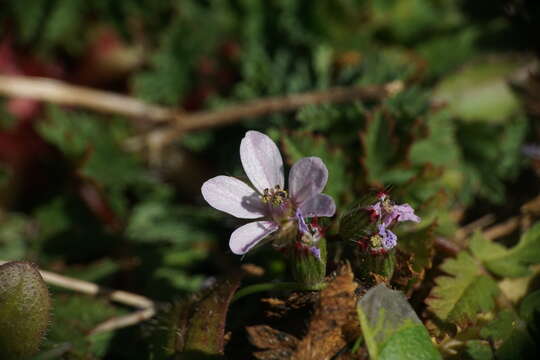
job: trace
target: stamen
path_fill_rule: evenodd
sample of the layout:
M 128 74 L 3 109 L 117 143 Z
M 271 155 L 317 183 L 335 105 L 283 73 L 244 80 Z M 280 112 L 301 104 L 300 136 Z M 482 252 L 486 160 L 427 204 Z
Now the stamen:
M 370 240 L 371 246 L 374 248 L 378 248 L 382 247 L 382 240 L 383 240 L 381 236 L 377 234 L 372 236 L 371 235 Z
M 261 197 L 261 201 L 264 203 L 269 203 L 273 205 L 274 206 L 279 206 L 286 202 L 288 199 L 288 192 L 285 190 L 281 189 L 280 185 L 276 185 L 273 189 L 264 189 L 263 194 Z

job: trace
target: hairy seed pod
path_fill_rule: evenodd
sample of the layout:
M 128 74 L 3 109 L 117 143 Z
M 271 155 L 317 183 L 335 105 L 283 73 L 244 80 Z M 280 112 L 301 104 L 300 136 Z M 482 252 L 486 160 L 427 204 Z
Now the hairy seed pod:
M 29 262 L 10 262 L 0 266 L 0 350 L 1 358 L 7 360 L 24 359 L 36 353 L 43 338 L 49 322 L 50 300 L 47 287 L 36 267 Z

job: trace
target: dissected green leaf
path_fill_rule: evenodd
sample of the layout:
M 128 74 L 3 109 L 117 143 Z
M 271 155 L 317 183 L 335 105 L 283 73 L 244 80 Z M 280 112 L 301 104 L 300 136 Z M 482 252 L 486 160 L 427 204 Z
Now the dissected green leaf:
M 536 291 L 527 296 L 522 303 L 519 314 L 512 309 L 506 309 L 499 312 L 495 318 L 483 328 L 481 329 L 480 334 L 483 338 L 490 341 L 496 345 L 496 359 L 506 360 L 521 359 L 536 359 L 540 355 L 540 351 L 537 346 L 536 341 L 538 334 L 538 322 L 539 318 L 531 315 L 540 311 L 540 292 Z
M 443 359 L 432 344 L 429 334 L 403 294 L 398 291 L 388 289 L 384 284 L 379 284 L 367 292 L 360 300 L 357 308 L 364 338 L 370 354 L 370 358 L 374 360 L 407 359 Z
M 470 244 L 471 250 L 475 257 L 482 261 L 485 267 L 494 273 L 501 276 L 508 277 L 522 277 L 530 274 L 530 265 L 536 264 L 540 263 L 540 223 L 537 223 L 524 234 L 517 245 L 509 249 L 500 244 L 496 243 L 484 238 L 480 232 L 476 233 L 472 238 Z
M 469 320 L 474 320 L 475 316 L 478 312 L 488 311 L 492 309 L 494 305 L 494 297 L 499 291 L 496 282 L 487 275 L 484 274 L 480 266 L 476 263 L 475 259 L 465 252 L 461 252 L 455 259 L 448 259 L 442 264 L 441 269 L 450 275 L 436 278 L 436 285 L 431 292 L 430 297 L 427 301 L 429 307 L 437 316 L 443 320 L 451 322 L 463 322 Z

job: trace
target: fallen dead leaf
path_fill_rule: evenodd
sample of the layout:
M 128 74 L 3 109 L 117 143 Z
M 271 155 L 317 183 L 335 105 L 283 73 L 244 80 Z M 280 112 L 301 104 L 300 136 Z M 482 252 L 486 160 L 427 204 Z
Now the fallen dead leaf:
M 330 281 L 327 287 L 321 291 L 320 296 L 309 324 L 308 331 L 304 338 L 301 340 L 291 358 L 294 360 L 322 360 L 329 359 L 336 355 L 347 343 L 356 339 L 360 334 L 360 327 L 357 319 L 356 308 L 357 296 L 355 292 L 357 288 L 353 273 L 349 264 L 344 264 L 338 271 L 334 279 Z
M 286 333 L 272 328 L 266 325 L 258 325 L 256 326 L 252 326 L 245 328 L 249 336 L 249 341 L 255 346 L 261 349 L 265 349 L 267 350 L 256 352 L 253 354 L 256 358 L 262 360 L 287 359 L 291 356 L 299 341 L 297 338 L 292 335 Z

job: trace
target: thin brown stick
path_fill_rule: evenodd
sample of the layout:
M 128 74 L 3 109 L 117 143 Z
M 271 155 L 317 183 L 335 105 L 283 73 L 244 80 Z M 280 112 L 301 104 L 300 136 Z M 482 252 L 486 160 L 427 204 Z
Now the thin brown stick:
M 472 233 L 477 230 L 482 229 L 492 224 L 495 220 L 495 216 L 492 214 L 487 214 L 471 222 L 457 230 L 454 237 L 456 242 L 461 242 L 468 236 Z
M 232 106 L 217 111 L 205 111 L 189 114 L 181 114 L 175 117 L 171 126 L 164 129 L 159 129 L 150 134 L 151 141 L 164 145 L 176 139 L 185 132 L 230 124 L 241 120 L 263 116 L 279 112 L 287 112 L 295 110 L 307 105 L 314 105 L 326 103 L 342 103 L 357 100 L 371 101 L 379 100 L 402 90 L 403 86 L 401 82 L 397 81 L 382 85 L 376 85 L 361 87 L 337 87 L 324 90 L 256 100 L 251 102 Z
M 170 128 L 158 130 L 154 137 L 158 137 L 164 142 L 169 142 L 184 132 L 229 124 L 248 118 L 253 118 L 277 112 L 291 111 L 310 104 L 333 103 L 339 103 L 357 100 L 377 100 L 398 92 L 404 87 L 401 81 L 392 82 L 385 85 L 375 85 L 360 87 L 338 87 L 325 90 L 262 99 L 213 111 L 205 111 L 187 114 L 182 111 L 149 104 L 134 98 L 110 92 L 102 91 L 80 86 L 71 85 L 61 81 L 46 78 L 34 77 L 0 75 L 0 93 L 8 96 L 29 98 L 61 104 L 85 107 L 93 110 L 133 117 L 143 118 L 156 122 L 170 122 Z
M 501 223 L 495 225 L 486 229 L 483 233 L 484 237 L 489 240 L 493 240 L 507 235 L 518 229 L 520 225 L 520 221 L 519 217 L 512 217 L 507 220 Z
M 130 314 L 118 317 L 115 317 L 107 320 L 98 325 L 89 332 L 88 335 L 94 335 L 98 333 L 107 332 L 134 325 L 147 320 L 153 317 L 156 313 L 155 308 L 151 307 L 151 308 L 135 311 Z
M 131 97 L 126 96 L 111 92 L 97 90 L 86 87 L 71 85 L 61 81 L 47 78 L 35 77 L 0 75 L 0 94 L 12 97 L 17 97 L 28 98 L 65 105 L 78 106 L 91 109 L 96 111 L 121 115 L 129 117 L 135 117 L 144 118 L 156 122 L 170 121 L 174 116 L 174 111 L 164 107 L 149 104 Z
M 258 117 L 275 113 L 292 111 L 304 106 L 309 105 L 327 103 L 342 103 L 360 99 L 365 100 L 376 100 L 387 96 L 391 93 L 400 91 L 402 87 L 401 82 L 394 82 L 386 85 L 379 85 L 360 87 L 337 87 L 324 90 L 255 100 L 251 102 L 232 106 L 224 109 L 213 111 L 206 111 L 189 114 L 183 114 L 175 117 L 174 124 L 173 124 L 175 133 L 206 128 L 232 123 L 242 119 Z
M 39 271 L 45 282 L 60 287 L 86 294 L 96 296 L 104 296 L 108 299 L 119 303 L 141 309 L 154 308 L 154 302 L 146 297 L 132 293 L 127 292 L 120 290 L 113 290 L 105 288 L 93 283 L 57 274 L 49 271 L 39 270 Z M 7 262 L 0 260 L 0 265 L 1 265 Z
M 461 251 L 461 247 L 453 241 L 447 239 L 443 237 L 437 236 L 435 239 L 434 244 L 437 248 L 438 249 L 450 255 L 455 256 Z

